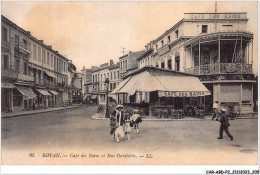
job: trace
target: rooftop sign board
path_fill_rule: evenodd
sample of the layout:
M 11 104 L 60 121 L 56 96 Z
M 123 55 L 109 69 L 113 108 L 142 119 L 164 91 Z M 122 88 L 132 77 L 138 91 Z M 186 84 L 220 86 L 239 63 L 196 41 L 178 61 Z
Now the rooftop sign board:
M 209 19 L 247 19 L 246 13 L 184 13 L 184 19 L 198 20 Z

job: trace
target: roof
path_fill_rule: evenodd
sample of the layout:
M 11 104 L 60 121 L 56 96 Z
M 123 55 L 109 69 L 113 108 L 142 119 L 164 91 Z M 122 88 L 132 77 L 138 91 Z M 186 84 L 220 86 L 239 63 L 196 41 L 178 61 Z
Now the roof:
M 24 33 L 22 34 L 26 35 L 39 44 L 44 46 L 46 50 L 47 49 L 50 50 L 56 54 L 57 55 L 61 57 L 67 61 L 69 61 L 69 59 L 59 53 L 50 47 L 50 46 L 43 43 L 43 40 L 38 40 L 36 37 L 32 36 L 30 32 L 23 29 L 13 22 L 7 18 L 5 16 L 1 15 L 1 20 L 6 21 L 4 22 L 8 23 L 19 30 L 19 32 Z
M 146 69 L 152 71 L 153 71 L 167 72 L 179 75 L 183 75 L 196 76 L 196 75 L 191 74 L 183 72 L 176 71 L 168 69 L 164 69 L 155 67 L 145 66 L 147 67 L 144 67 L 133 72 L 123 77 L 124 79 L 128 77 L 129 76 L 131 76 L 137 74 L 146 70 Z
M 137 91 L 145 92 L 149 92 L 158 91 L 159 96 L 178 97 L 194 97 L 201 96 L 210 95 L 210 91 L 202 84 L 198 77 L 192 76 L 188 74 L 180 74 L 176 71 L 172 72 L 155 69 L 144 69 L 137 74 L 133 74 L 122 81 L 112 92 L 112 94 L 117 94 L 126 93 L 130 95 L 134 95 Z
M 146 51 L 140 56 L 136 59 L 139 60 L 149 54 L 153 52 L 154 49 L 152 48 Z

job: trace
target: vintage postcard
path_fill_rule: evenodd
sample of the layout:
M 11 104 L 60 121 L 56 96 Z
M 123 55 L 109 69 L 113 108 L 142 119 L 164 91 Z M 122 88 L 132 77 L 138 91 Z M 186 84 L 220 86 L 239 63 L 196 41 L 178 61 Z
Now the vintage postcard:
M 67 1 L 61 2 L 41 1 L 1 1 L 1 146 L 2 150 L 1 159 L 3 165 L 258 165 L 258 27 L 258 1 L 241 1 L 237 2 L 213 1 L 196 2 L 168 1 L 153 2 L 145 1 L 130 2 L 126 1 L 114 2 Z M 247 172 L 257 174 L 258 170 Z

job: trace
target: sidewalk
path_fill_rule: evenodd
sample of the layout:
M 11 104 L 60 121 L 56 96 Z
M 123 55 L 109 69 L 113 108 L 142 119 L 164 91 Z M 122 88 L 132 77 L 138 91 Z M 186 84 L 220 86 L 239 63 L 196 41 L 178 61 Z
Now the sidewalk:
M 45 109 L 33 110 L 27 111 L 11 112 L 2 112 L 1 114 L 1 118 L 8 118 L 22 116 L 34 114 L 44 113 L 56 111 L 70 109 L 79 107 L 82 105 L 72 105 L 74 106 L 62 107 L 51 108 Z
M 206 114 L 205 119 L 201 119 L 192 117 L 185 117 L 180 119 L 164 118 L 159 118 L 148 116 L 146 116 L 141 120 L 146 121 L 208 121 L 212 120 L 212 115 L 207 115 Z M 243 114 L 237 118 L 235 119 L 258 119 L 258 114 L 256 113 L 251 113 L 253 114 L 249 114 L 247 115 Z M 108 118 L 100 117 L 99 118 L 99 114 L 94 114 L 91 118 L 91 119 L 96 120 L 109 120 Z

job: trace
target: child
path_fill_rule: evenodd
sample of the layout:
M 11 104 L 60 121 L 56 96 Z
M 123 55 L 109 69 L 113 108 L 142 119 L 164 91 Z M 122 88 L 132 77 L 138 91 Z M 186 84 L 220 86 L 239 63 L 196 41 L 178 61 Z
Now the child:
M 140 134 L 139 133 L 139 126 L 138 126 L 141 121 L 142 123 L 142 120 L 139 114 L 139 112 L 136 108 L 134 112 L 134 113 L 130 119 L 132 122 L 133 120 L 134 126 L 134 133 Z
M 130 119 L 130 115 L 128 115 L 130 114 L 126 115 L 125 126 L 125 132 L 128 137 L 128 140 L 130 140 L 130 136 L 131 128 L 130 124 L 131 120 Z

